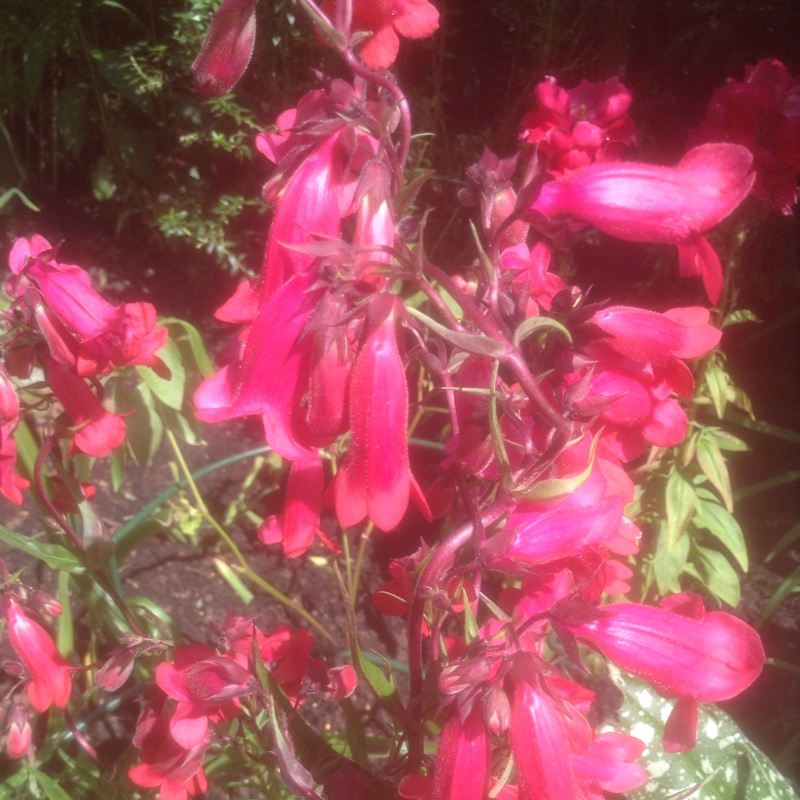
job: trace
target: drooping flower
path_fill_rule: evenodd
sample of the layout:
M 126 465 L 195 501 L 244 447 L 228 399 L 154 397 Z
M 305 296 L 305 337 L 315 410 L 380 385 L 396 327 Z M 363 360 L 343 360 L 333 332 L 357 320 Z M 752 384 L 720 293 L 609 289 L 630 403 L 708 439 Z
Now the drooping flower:
M 784 214 L 790 214 L 800 195 L 796 181 L 797 176 L 800 172 L 800 76 L 792 77 L 785 65 L 776 59 L 763 59 L 754 66 L 746 66 L 744 81 L 729 78 L 725 85 L 716 91 L 708 104 L 705 121 L 691 134 L 691 143 L 696 144 L 704 142 L 729 142 L 745 146 L 753 153 L 756 178 L 752 195 L 768 202 Z
M 582 81 L 578 87 L 568 90 L 561 88 L 554 77 L 547 77 L 536 89 L 537 111 L 526 113 L 521 122 L 520 140 L 537 147 L 537 153 L 547 158 L 548 173 L 556 176 L 593 163 L 619 160 L 623 149 L 636 143 L 636 128 L 628 112 L 632 99 L 631 92 L 616 78 L 598 82 Z
M 424 513 L 429 513 L 423 496 L 410 471 L 408 452 L 408 394 L 405 373 L 396 338 L 397 313 L 394 296 L 380 293 L 371 300 L 369 314 L 371 332 L 360 351 L 351 376 L 350 403 L 351 444 L 334 484 L 336 510 L 341 526 L 348 527 L 355 525 L 367 517 L 381 530 L 388 531 L 396 527 L 404 516 L 411 496 Z
M 528 218 L 535 223 L 537 218 L 570 215 L 589 223 L 608 234 L 629 241 L 671 243 L 679 246 L 679 264 L 682 275 L 701 275 L 708 297 L 715 305 L 719 300 L 722 288 L 722 271 L 718 257 L 703 235 L 732 212 L 747 197 L 756 176 L 751 170 L 753 157 L 745 147 L 729 144 L 705 144 L 690 150 L 674 168 L 635 163 L 604 163 L 582 167 L 544 185 L 539 196 L 527 211 Z
M 205 741 L 210 721 L 233 718 L 239 713 L 238 698 L 253 691 L 255 684 L 255 679 L 250 672 L 230 656 L 218 654 L 209 648 L 201 645 L 186 645 L 176 649 L 173 663 L 163 662 L 158 665 L 156 672 L 156 683 L 170 697 L 178 701 L 178 705 L 170 720 L 169 726 L 172 737 L 183 749 L 190 750 Z
M 675 720 L 667 725 L 671 742 L 683 742 L 685 747 L 694 745 L 696 714 L 693 710 L 695 701 L 716 702 L 732 698 L 748 687 L 759 675 L 765 662 L 764 650 L 758 634 L 743 621 L 729 614 L 717 611 L 705 612 L 700 597 L 686 593 L 665 598 L 660 609 L 637 604 L 616 604 L 604 606 L 594 619 L 574 625 L 566 623 L 573 634 L 593 646 L 625 670 L 646 680 L 663 696 L 683 698 L 673 713 L 690 729 L 681 731 Z
M 209 97 L 220 97 L 228 93 L 242 76 L 250 61 L 254 49 L 256 30 L 256 10 L 257 0 L 225 0 L 213 15 L 211 25 L 200 52 L 192 67 L 196 90 Z
M 70 667 L 56 647 L 52 639 L 42 626 L 32 619 L 13 595 L 7 593 L 2 600 L 2 612 L 6 620 L 8 633 L 11 643 L 30 676 L 30 680 L 27 685 L 27 691 L 31 704 L 36 711 L 45 712 L 52 704 L 59 708 L 65 708 L 71 692 Z
M 399 50 L 399 36 L 414 39 L 426 38 L 431 35 L 438 29 L 439 11 L 427 0 L 354 0 L 353 5 L 353 19 L 352 26 L 355 31 L 368 32 L 372 34 L 359 44 L 357 48 L 365 64 L 373 69 L 388 68 L 395 60 Z M 330 13 L 334 4 L 334 0 L 326 0 L 322 7 Z
M 462 721 L 458 713 L 452 715 L 444 726 L 438 745 L 431 800 L 483 800 L 487 791 L 490 772 L 490 751 L 489 738 L 483 720 L 480 706 L 476 705 Z
M 90 276 L 81 267 L 57 262 L 55 251 L 42 236 L 34 236 L 30 241 L 21 238 L 16 241 L 10 254 L 9 263 L 14 276 L 8 284 L 10 295 L 20 299 L 29 308 L 53 358 L 74 369 L 80 376 L 89 377 L 109 372 L 112 368 L 136 364 L 156 366 L 161 364 L 156 352 L 166 343 L 168 332 L 166 328 L 158 328 L 155 309 L 150 303 L 124 303 L 117 307 L 110 304 L 93 289 Z

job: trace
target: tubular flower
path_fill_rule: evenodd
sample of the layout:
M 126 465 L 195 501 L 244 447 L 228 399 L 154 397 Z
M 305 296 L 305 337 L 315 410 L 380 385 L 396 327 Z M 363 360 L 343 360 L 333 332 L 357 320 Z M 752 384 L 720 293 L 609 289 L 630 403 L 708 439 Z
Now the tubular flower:
M 125 423 L 122 417 L 107 411 L 86 383 L 65 366 L 48 356 L 43 356 L 42 360 L 48 384 L 59 401 L 64 407 L 66 414 L 78 429 L 74 436 L 71 447 L 92 456 L 104 456 L 123 443 L 126 435 Z
M 396 339 L 396 300 L 392 295 L 379 294 L 370 302 L 369 316 L 372 330 L 360 351 L 351 376 L 350 403 L 351 444 L 334 485 L 337 516 L 342 527 L 349 527 L 368 517 L 382 530 L 389 531 L 399 524 L 404 515 L 411 495 L 425 514 L 429 514 L 427 505 L 410 471 L 408 455 L 408 393 L 403 365 Z
M 2 601 L 2 611 L 6 619 L 10 641 L 30 676 L 27 691 L 32 707 L 39 712 L 44 712 L 52 705 L 62 709 L 66 706 L 71 690 L 70 667 L 57 649 L 50 635 L 24 611 L 18 600 L 13 595 L 7 594 Z
M 554 77 L 549 77 L 537 85 L 535 94 L 538 109 L 525 115 L 522 120 L 520 139 L 528 144 L 537 145 L 537 152 L 549 158 L 547 165 L 549 174 L 557 176 L 592 163 L 619 160 L 623 148 L 636 144 L 635 125 L 627 112 L 633 99 L 631 93 L 616 77 L 602 82 L 582 81 L 578 87 L 567 91 L 561 88 Z
M 663 696 L 681 698 L 666 726 L 670 742 L 683 742 L 672 749 L 685 749 L 694 745 L 696 720 L 695 701 L 714 702 L 730 699 L 746 689 L 759 675 L 765 662 L 764 650 L 758 634 L 742 620 L 723 612 L 704 612 L 701 599 L 695 595 L 685 594 L 665 598 L 660 609 L 636 604 L 615 604 L 602 607 L 596 618 L 581 624 L 567 626 L 575 636 L 589 643 L 625 670 L 646 680 Z
M 353 5 L 353 30 L 364 31 L 371 34 L 365 41 L 358 45 L 359 52 L 365 64 L 372 69 L 388 68 L 395 60 L 399 50 L 399 36 L 412 39 L 426 38 L 435 32 L 439 25 L 439 11 L 427 0 L 354 0 Z M 329 12 L 333 10 L 334 0 L 326 0 L 322 7 Z
M 78 266 L 58 263 L 48 241 L 38 235 L 29 240 L 18 239 L 12 249 L 9 261 L 14 278 L 10 282 L 9 291 L 31 309 L 52 356 L 85 377 L 106 373 L 117 367 L 136 364 L 155 366 L 161 363 L 156 353 L 167 342 L 168 329 L 157 327 L 155 309 L 150 303 L 130 303 L 115 307 L 102 298 L 92 287 L 90 275 Z
M 674 168 L 635 163 L 610 163 L 590 165 L 573 171 L 543 186 L 541 193 L 527 211 L 529 219 L 569 214 L 593 225 L 606 233 L 628 241 L 659 242 L 678 245 L 681 275 L 701 275 L 709 299 L 716 305 L 722 290 L 722 273 L 719 258 L 702 235 L 731 213 L 746 197 L 753 185 L 755 173 L 751 172 L 753 156 L 745 147 L 728 144 L 705 144 L 690 150 Z
M 211 26 L 205 39 L 200 53 L 192 66 L 195 86 L 200 93 L 210 97 L 220 97 L 228 93 L 242 76 L 250 61 L 254 48 L 256 32 L 256 8 L 257 0 L 225 0 L 213 15 Z
M 483 800 L 488 786 L 490 759 L 489 737 L 483 722 L 481 708 L 477 704 L 462 722 L 458 714 L 454 714 L 445 725 L 439 740 L 431 800 Z
M 800 76 L 793 77 L 783 63 L 774 59 L 764 59 L 754 66 L 747 66 L 743 82 L 732 78 L 712 96 L 706 111 L 706 120 L 691 136 L 692 143 L 710 142 L 729 142 L 745 146 L 753 152 L 756 177 L 752 195 L 768 202 L 783 214 L 791 214 L 800 194 L 795 180 L 800 172 Z

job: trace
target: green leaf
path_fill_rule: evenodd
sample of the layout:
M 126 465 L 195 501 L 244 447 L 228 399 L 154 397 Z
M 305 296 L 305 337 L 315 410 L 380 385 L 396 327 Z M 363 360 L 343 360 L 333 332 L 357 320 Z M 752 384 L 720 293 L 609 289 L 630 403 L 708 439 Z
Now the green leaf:
M 95 198 L 99 201 L 109 200 L 116 193 L 117 189 L 116 179 L 111 159 L 105 155 L 101 155 L 96 161 L 91 173 L 92 192 Z
M 553 318 L 540 316 L 538 317 L 529 317 L 522 322 L 515 331 L 513 339 L 514 345 L 518 347 L 525 338 L 534 333 L 549 328 L 557 331 L 563 335 L 571 345 L 572 337 L 570 331 L 562 324 Z
M 747 309 L 736 309 L 727 316 L 722 322 L 721 327 L 723 328 L 744 322 L 761 322 L 755 313 Z
M 728 432 L 719 428 L 705 428 L 704 435 L 712 439 L 717 445 L 722 450 L 738 452 L 746 452 L 751 450 L 750 446 L 745 442 L 739 438 Z
M 230 566 L 221 559 L 214 557 L 214 564 L 221 576 L 233 590 L 244 604 L 249 605 L 253 600 L 255 596 L 243 582 Z
M 702 471 L 717 490 L 722 498 L 725 507 L 729 512 L 733 510 L 733 500 L 729 474 L 725 460 L 718 446 L 706 437 L 701 436 L 697 444 L 696 457 Z
M 82 571 L 83 567 L 78 557 L 61 545 L 42 542 L 23 535 L 18 534 L 0 525 L 0 539 L 15 548 L 23 551 L 47 564 L 50 568 L 72 572 Z
M 54 779 L 43 773 L 32 768 L 29 768 L 30 774 L 49 800 L 72 800 L 71 796 L 65 791 L 61 787 Z
M 62 611 L 57 620 L 57 647 L 60 653 L 69 659 L 72 655 L 74 650 L 74 634 L 73 619 L 69 593 L 70 580 L 67 572 L 61 570 L 58 574 L 58 601 L 61 605 Z
M 690 545 L 689 537 L 685 536 L 681 537 L 673 547 L 669 547 L 669 533 L 667 523 L 662 521 L 657 539 L 653 565 L 655 578 L 659 594 L 663 595 L 673 592 L 679 592 L 681 589 L 678 577 L 684 569 L 688 556 Z
M 766 557 L 763 563 L 767 563 L 770 561 L 779 553 L 790 545 L 795 541 L 800 538 L 800 522 L 798 522 L 787 531 L 774 546 Z
M 698 501 L 693 521 L 695 525 L 708 531 L 720 541 L 734 557 L 745 573 L 749 567 L 749 563 L 746 544 L 743 532 L 735 518 L 726 509 L 714 502 Z
M 784 599 L 794 592 L 800 584 L 800 565 L 777 588 L 759 615 L 756 625 L 757 628 L 762 624 Z
M 115 399 L 118 410 L 122 413 L 134 412 L 126 419 L 127 434 L 126 439 L 129 451 L 136 463 L 141 466 L 150 466 L 159 448 L 163 435 L 163 423 L 157 410 L 151 390 L 146 383 L 141 383 L 130 389 L 120 381 L 115 388 Z
M 689 752 L 669 754 L 664 752 L 660 742 L 665 721 L 675 702 L 662 698 L 645 682 L 622 673 L 613 665 L 608 665 L 613 681 L 627 696 L 614 728 L 643 741 L 646 746 L 641 761 L 651 776 L 646 786 L 625 793 L 627 800 L 677 800 L 683 798 L 694 800 L 800 800 L 788 780 L 780 774 L 765 755 L 749 741 L 729 716 L 712 704 L 700 704 L 698 719 L 698 744 Z
M 161 319 L 162 324 L 169 326 L 179 326 L 183 331 L 183 335 L 173 338 L 180 345 L 185 341 L 188 345 L 194 358 L 195 363 L 203 378 L 207 379 L 213 375 L 215 371 L 214 367 L 210 359 L 202 338 L 196 327 L 184 320 L 172 317 Z
M 737 606 L 741 596 L 739 575 L 730 563 L 726 556 L 715 550 L 695 545 L 699 558 L 700 573 L 706 589 L 719 599 L 733 607 Z
M 727 395 L 729 382 L 728 377 L 723 368 L 717 363 L 712 363 L 707 367 L 705 376 L 706 380 L 706 384 L 719 419 L 723 418 L 727 401 Z
M 494 358 L 502 358 L 506 352 L 504 346 L 499 342 L 491 337 L 480 334 L 475 334 L 453 331 L 416 309 L 407 306 L 406 311 L 413 316 L 418 319 L 447 341 L 456 346 L 469 352 Z
M 157 354 L 171 372 L 170 378 L 163 378 L 150 367 L 146 366 L 137 366 L 137 372 L 158 400 L 174 410 L 180 411 L 183 405 L 186 377 L 185 371 L 181 361 L 180 348 L 169 338 L 164 346 L 159 350 Z
M 669 551 L 672 551 L 682 536 L 691 517 L 696 500 L 695 488 L 677 470 L 673 470 L 668 479 L 665 493 L 668 546 Z
M 56 117 L 58 132 L 68 153 L 76 155 L 83 149 L 87 139 L 89 119 L 88 114 L 88 87 L 83 84 L 72 84 L 60 93 L 56 105 Z

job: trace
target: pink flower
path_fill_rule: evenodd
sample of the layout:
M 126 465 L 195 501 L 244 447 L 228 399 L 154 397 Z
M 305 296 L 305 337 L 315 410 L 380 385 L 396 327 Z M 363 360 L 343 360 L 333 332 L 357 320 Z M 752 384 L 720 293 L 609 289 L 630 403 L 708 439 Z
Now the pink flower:
M 238 698 L 253 691 L 255 687 L 255 678 L 231 656 L 219 656 L 211 649 L 201 645 L 188 645 L 175 649 L 174 664 L 163 662 L 157 666 L 156 683 L 170 697 L 178 701 L 178 706 L 169 723 L 170 732 L 175 741 L 186 750 L 190 750 L 205 741 L 210 721 L 234 718 L 239 712 Z
M 439 11 L 427 0 L 353 0 L 353 29 L 357 31 L 365 31 L 373 34 L 357 47 L 365 64 L 372 69 L 388 68 L 396 59 L 399 49 L 399 36 L 412 39 L 419 39 L 429 37 L 438 29 Z M 327 0 L 323 5 L 324 9 L 331 12 L 333 4 L 332 0 Z
M 11 643 L 25 667 L 30 677 L 27 690 L 31 704 L 37 712 L 45 712 L 52 704 L 59 708 L 64 708 L 68 701 L 71 689 L 70 667 L 57 649 L 50 635 L 24 611 L 18 600 L 12 594 L 6 594 L 2 601 L 2 611 L 6 619 L 8 633 Z
M 765 662 L 764 650 L 758 634 L 743 621 L 725 612 L 704 612 L 700 597 L 685 593 L 665 598 L 660 609 L 636 604 L 615 604 L 602 607 L 596 618 L 581 624 L 567 626 L 575 636 L 586 641 L 624 669 L 648 681 L 663 696 L 685 698 L 674 712 L 691 730 L 676 730 L 675 720 L 667 725 L 671 740 L 693 744 L 696 714 L 693 701 L 716 702 L 732 698 L 748 687 L 759 675 Z
M 482 800 L 486 795 L 490 771 L 490 753 L 489 738 L 483 722 L 480 705 L 476 705 L 462 721 L 458 713 L 453 714 L 444 726 L 438 745 L 431 800 Z
M 753 153 L 756 175 L 753 195 L 770 203 L 784 214 L 790 214 L 800 195 L 795 179 L 800 172 L 800 76 L 792 77 L 785 65 L 775 59 L 763 59 L 755 65 L 746 67 L 744 82 L 732 78 L 714 93 L 707 108 L 706 120 L 691 136 L 692 143 L 710 142 L 729 142 L 746 146 Z
M 630 241 L 671 243 L 679 246 L 681 274 L 702 276 L 706 292 L 713 303 L 718 303 L 722 287 L 722 273 L 719 258 L 704 238 L 704 234 L 732 212 L 747 196 L 756 177 L 751 171 L 753 157 L 745 147 L 727 144 L 706 144 L 689 151 L 675 168 L 621 162 L 590 165 L 573 171 L 543 186 L 540 195 L 528 210 L 528 216 L 534 223 L 539 216 L 549 217 L 570 214 L 613 236 Z
M 342 527 L 351 527 L 368 516 L 380 530 L 389 531 L 396 527 L 404 516 L 411 495 L 424 513 L 430 513 L 410 470 L 408 455 L 408 393 L 404 369 L 396 338 L 396 300 L 392 295 L 380 294 L 371 299 L 369 313 L 371 331 L 359 354 L 351 376 L 350 407 L 351 443 L 334 485 L 337 516 Z
M 522 118 L 520 139 L 528 144 L 537 145 L 537 153 L 547 157 L 548 174 L 557 176 L 592 163 L 619 160 L 623 148 L 636 144 L 635 125 L 627 112 L 632 100 L 631 92 L 616 78 L 600 82 L 582 81 L 578 87 L 570 90 L 561 89 L 554 77 L 548 77 L 536 87 L 537 110 L 527 114 Z
M 162 695 L 162 700 L 149 703 L 143 708 L 138 721 L 133 743 L 140 751 L 141 762 L 130 769 L 128 774 L 133 783 L 144 788 L 160 787 L 160 800 L 186 800 L 189 795 L 195 796 L 207 790 L 208 782 L 202 768 L 204 755 L 212 740 L 210 731 L 202 742 L 187 751 L 170 736 L 169 715 Z
M 211 26 L 205 39 L 200 53 L 192 66 L 196 90 L 209 97 L 220 97 L 228 93 L 242 76 L 250 61 L 254 49 L 256 30 L 256 0 L 225 0 L 213 15 Z
M 258 533 L 259 539 L 263 544 L 274 544 L 282 541 L 284 554 L 290 558 L 297 557 L 306 552 L 317 536 L 331 544 L 320 528 L 320 510 L 323 498 L 324 488 L 323 464 L 317 455 L 292 462 L 283 511 L 280 515 L 274 515 L 267 518 Z
M 12 249 L 9 262 L 15 277 L 10 283 L 10 293 L 30 307 L 38 324 L 40 333 L 47 342 L 52 357 L 75 369 L 80 376 L 88 377 L 108 372 L 115 367 L 137 364 L 154 366 L 161 363 L 156 354 L 166 342 L 168 334 L 167 328 L 158 328 L 155 309 L 150 303 L 132 303 L 114 307 L 105 300 L 92 288 L 90 275 L 78 266 L 59 263 L 47 240 L 35 235 L 31 241 L 19 238 Z
M 125 440 L 126 433 L 125 424 L 123 418 L 106 410 L 83 379 L 59 362 L 48 356 L 41 356 L 47 382 L 73 424 L 78 427 L 71 447 L 89 455 L 101 457 L 108 454 Z

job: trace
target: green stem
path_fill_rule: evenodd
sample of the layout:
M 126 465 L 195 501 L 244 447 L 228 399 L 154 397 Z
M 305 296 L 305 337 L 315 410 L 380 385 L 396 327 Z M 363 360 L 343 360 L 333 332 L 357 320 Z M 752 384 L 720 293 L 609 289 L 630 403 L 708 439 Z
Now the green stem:
M 312 614 L 299 604 L 284 594 L 252 570 L 243 554 L 227 532 L 210 513 L 198 489 L 173 433 L 169 429 L 166 433 L 179 464 L 194 498 L 198 510 L 203 518 L 215 531 L 227 546 L 239 564 L 242 573 L 266 593 L 302 618 L 318 631 L 330 642 L 335 645 L 337 641 L 328 631 Z

